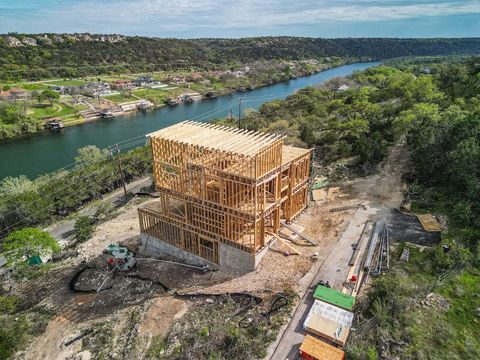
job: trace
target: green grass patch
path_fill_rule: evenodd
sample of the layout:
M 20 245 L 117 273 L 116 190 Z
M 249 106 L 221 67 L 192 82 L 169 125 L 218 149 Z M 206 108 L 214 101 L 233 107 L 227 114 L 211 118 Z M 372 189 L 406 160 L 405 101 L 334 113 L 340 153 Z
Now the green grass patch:
M 87 83 L 86 81 L 82 80 L 77 80 L 71 79 L 73 80 L 59 80 L 49 81 L 45 83 L 51 85 L 64 86 L 74 86 L 83 85 Z
M 49 86 L 44 83 L 21 83 L 15 86 L 21 88 L 31 91 L 42 91 L 50 88 Z
M 36 119 L 41 119 L 51 117 L 60 117 L 72 115 L 76 113 L 75 109 L 67 105 L 58 103 L 54 103 L 52 107 L 50 105 L 43 107 L 39 107 L 34 105 L 29 107 L 28 114 L 32 117 Z
M 120 94 L 115 94 L 113 95 L 109 95 L 104 97 L 105 99 L 118 103 L 122 103 L 129 102 L 133 101 L 138 100 L 136 97 Z
M 170 96 L 174 96 L 171 91 L 167 91 L 162 89 L 139 89 L 141 90 L 137 90 L 133 91 L 133 94 L 138 97 L 152 101 L 155 104 L 160 104 L 164 102 L 166 98 Z
M 27 111 L 27 113 L 31 116 L 36 119 L 40 119 L 53 116 L 56 116 L 56 114 L 59 110 L 59 108 L 55 106 L 55 104 L 52 106 L 47 106 L 43 107 L 35 106 L 31 106 Z

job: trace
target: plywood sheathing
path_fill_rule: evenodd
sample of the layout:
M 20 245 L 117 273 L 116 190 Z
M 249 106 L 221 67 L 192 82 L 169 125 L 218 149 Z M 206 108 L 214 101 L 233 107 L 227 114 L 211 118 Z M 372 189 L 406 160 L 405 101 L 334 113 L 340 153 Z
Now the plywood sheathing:
M 430 214 L 425 214 L 421 215 L 420 214 L 416 215 L 422 226 L 425 231 L 430 232 L 439 232 L 443 231 L 443 228 L 441 224 Z

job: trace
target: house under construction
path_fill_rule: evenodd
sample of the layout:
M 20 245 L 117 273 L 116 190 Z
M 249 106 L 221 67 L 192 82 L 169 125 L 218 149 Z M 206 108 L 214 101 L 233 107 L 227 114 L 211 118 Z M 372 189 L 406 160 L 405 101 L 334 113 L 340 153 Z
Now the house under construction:
M 160 195 L 159 199 L 145 204 L 138 209 L 140 225 L 145 251 L 151 254 L 178 258 L 195 263 L 209 262 L 221 267 L 245 271 L 253 271 L 279 231 L 281 221 L 291 222 L 306 208 L 311 157 L 312 150 L 283 145 L 282 136 L 196 122 L 186 121 L 149 134 L 153 156 L 153 168 L 156 188 Z

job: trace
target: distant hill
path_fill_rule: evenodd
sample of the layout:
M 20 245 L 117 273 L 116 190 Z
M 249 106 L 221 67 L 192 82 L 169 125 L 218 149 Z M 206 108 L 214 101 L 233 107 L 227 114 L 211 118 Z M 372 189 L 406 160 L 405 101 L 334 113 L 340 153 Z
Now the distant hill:
M 424 39 L 353 38 L 335 39 L 287 37 L 264 37 L 233 39 L 193 39 L 189 40 L 139 37 L 116 35 L 70 34 L 43 34 L 39 35 L 17 34 L 0 35 L 0 80 L 36 79 L 52 77 L 75 77 L 113 72 L 132 71 L 136 72 L 195 67 L 206 69 L 238 63 L 244 63 L 262 59 L 323 59 L 327 57 L 339 57 L 351 59 L 376 60 L 405 56 L 444 55 L 459 54 L 480 54 L 480 38 Z

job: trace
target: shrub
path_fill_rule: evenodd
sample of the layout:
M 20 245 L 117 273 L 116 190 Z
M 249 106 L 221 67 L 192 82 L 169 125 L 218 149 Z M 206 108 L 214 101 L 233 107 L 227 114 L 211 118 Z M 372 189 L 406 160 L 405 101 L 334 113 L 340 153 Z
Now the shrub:
M 6 359 L 10 357 L 14 352 L 17 349 L 25 342 L 28 329 L 29 328 L 27 320 L 22 316 L 14 318 L 9 316 L 10 317 L 0 318 L 0 359 Z
M 0 314 L 13 314 L 16 310 L 18 306 L 19 302 L 19 299 L 15 296 L 0 296 Z
M 76 219 L 74 227 L 74 233 L 75 243 L 80 243 L 84 242 L 89 239 L 92 235 L 94 231 L 94 223 L 93 219 L 89 216 L 80 216 Z

